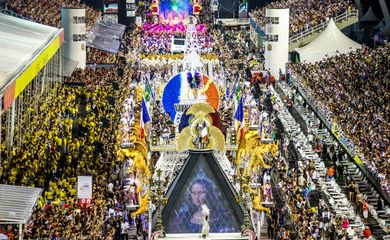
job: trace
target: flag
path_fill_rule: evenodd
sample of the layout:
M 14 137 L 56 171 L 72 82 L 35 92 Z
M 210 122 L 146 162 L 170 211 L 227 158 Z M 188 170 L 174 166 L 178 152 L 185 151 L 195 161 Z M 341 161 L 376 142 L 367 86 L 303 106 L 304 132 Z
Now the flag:
M 263 127 L 263 120 L 261 120 L 259 127 L 259 136 L 262 137 Z
M 146 78 L 145 83 L 145 99 L 148 103 L 149 102 L 151 95 L 151 91 L 152 93 L 151 89 L 148 79 L 149 78 Z
M 234 119 L 235 119 L 239 122 L 240 122 L 239 128 L 241 132 L 241 134 L 240 138 L 241 140 L 244 136 L 245 131 L 244 128 L 245 124 L 244 117 L 244 113 L 243 100 L 241 96 L 239 103 L 239 104 L 235 113 Z
M 228 81 L 226 79 L 225 83 L 226 87 L 226 96 L 225 97 L 227 101 L 229 98 L 229 94 L 230 96 L 229 91 Z
M 259 127 L 259 136 L 262 137 L 263 129 L 263 123 L 266 118 L 267 118 L 267 114 L 266 112 L 262 112 L 261 117 L 261 121 Z
M 241 96 L 241 87 L 239 83 L 235 90 L 236 99 L 239 100 Z
M 238 78 L 239 80 L 238 76 L 239 75 L 237 75 L 232 87 L 232 91 L 231 89 L 229 98 L 232 98 L 234 93 L 236 92 L 236 88 L 238 83 Z
M 141 107 L 140 130 L 140 138 L 143 138 L 145 135 L 145 124 L 152 120 L 151 119 L 146 105 L 146 103 L 144 97 L 142 97 Z
M 207 125 L 205 121 L 204 122 L 202 126 L 201 135 L 204 139 L 205 135 L 206 137 L 208 133 L 207 129 Z

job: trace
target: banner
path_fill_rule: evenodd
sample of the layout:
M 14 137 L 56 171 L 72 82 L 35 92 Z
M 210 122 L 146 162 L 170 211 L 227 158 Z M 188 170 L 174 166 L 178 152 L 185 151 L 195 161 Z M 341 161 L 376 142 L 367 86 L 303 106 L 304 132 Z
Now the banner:
M 77 188 L 78 192 L 78 199 L 92 199 L 92 176 L 78 176 L 78 184 Z
M 353 143 L 352 140 L 351 140 L 345 136 L 341 129 L 338 125 L 337 123 L 333 122 L 331 126 L 331 130 L 333 134 L 334 134 L 336 138 L 351 155 L 354 156 L 354 159 L 357 164 L 362 164 L 362 162 L 358 156 L 357 155 L 356 156 L 357 152 Z
M 7 110 L 12 104 L 15 98 L 14 99 L 15 87 L 15 82 L 12 82 L 10 86 L 9 85 L 7 89 L 4 93 L 4 102 L 3 111 L 6 112 Z

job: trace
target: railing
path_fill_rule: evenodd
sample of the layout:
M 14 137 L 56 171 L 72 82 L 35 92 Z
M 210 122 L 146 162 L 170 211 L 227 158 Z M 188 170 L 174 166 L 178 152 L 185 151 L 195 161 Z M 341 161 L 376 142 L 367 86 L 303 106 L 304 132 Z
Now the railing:
M 290 44 L 295 42 L 303 38 L 316 32 L 323 31 L 327 26 L 329 21 L 325 20 L 315 26 L 303 31 L 298 33 L 294 35 L 289 38 L 289 42 Z M 354 10 L 349 11 L 345 11 L 345 12 L 333 18 L 333 20 L 336 24 L 337 23 L 341 22 L 352 17 L 358 17 L 358 11 L 354 9 Z
M 263 28 L 257 25 L 257 24 L 250 16 L 249 20 L 250 24 L 260 36 L 265 36 L 265 29 L 263 26 Z
M 293 35 L 289 38 L 289 44 L 291 44 L 299 40 L 300 39 L 312 34 L 316 32 L 324 30 L 327 26 L 329 21 L 325 20 L 315 26 L 311 27 L 308 29 L 300 32 Z M 333 20 L 336 24 L 352 17 L 358 17 L 358 10 L 354 9 L 349 11 L 349 10 L 342 13 L 334 17 Z M 253 20 L 251 16 L 249 19 L 250 24 L 260 36 L 265 36 L 265 27 L 262 27 L 257 24 L 255 20 Z
M 177 139 L 171 139 L 167 142 L 158 142 L 158 143 L 153 145 L 152 143 L 150 146 L 150 150 L 154 152 L 157 151 L 177 151 Z M 231 144 L 229 139 L 226 139 L 225 142 L 225 151 L 236 151 L 238 147 L 238 145 L 236 144 Z M 151 142 L 152 140 L 153 139 L 148 140 Z

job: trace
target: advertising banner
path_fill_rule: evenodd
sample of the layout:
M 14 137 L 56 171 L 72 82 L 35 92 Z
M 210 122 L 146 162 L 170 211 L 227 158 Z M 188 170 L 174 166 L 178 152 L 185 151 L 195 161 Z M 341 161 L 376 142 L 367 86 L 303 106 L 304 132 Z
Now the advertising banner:
M 92 176 L 78 176 L 78 183 L 77 187 L 78 193 L 78 199 L 92 199 Z

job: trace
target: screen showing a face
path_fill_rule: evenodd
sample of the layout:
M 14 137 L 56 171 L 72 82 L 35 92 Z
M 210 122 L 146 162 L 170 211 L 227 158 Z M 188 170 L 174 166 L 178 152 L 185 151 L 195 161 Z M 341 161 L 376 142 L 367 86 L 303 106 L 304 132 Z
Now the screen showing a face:
M 204 222 L 205 216 L 202 212 L 202 205 L 205 205 L 210 210 L 209 217 L 209 222 L 210 232 L 214 233 L 239 232 L 240 230 L 239 224 L 233 214 L 233 211 L 228 201 L 209 166 L 204 158 L 199 158 L 188 178 L 183 181 L 186 181 L 183 188 L 180 192 L 172 212 L 169 214 L 166 231 L 168 233 L 200 233 Z

